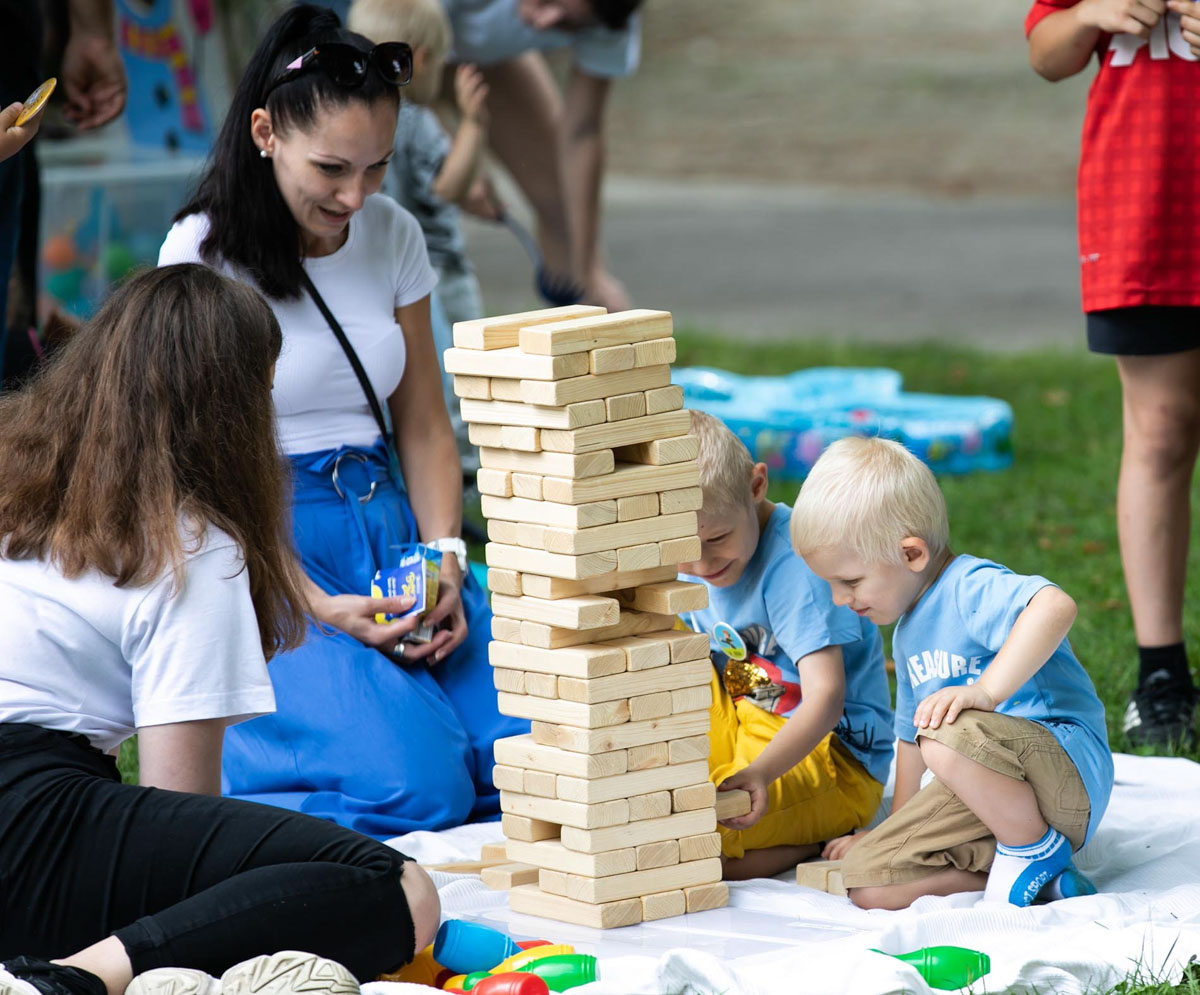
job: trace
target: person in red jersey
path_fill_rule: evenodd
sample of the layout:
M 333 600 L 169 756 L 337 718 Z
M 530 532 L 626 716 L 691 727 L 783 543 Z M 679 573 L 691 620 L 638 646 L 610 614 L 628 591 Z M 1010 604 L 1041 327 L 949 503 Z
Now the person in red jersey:
M 1139 652 L 1139 678 L 1125 715 L 1125 732 L 1133 745 L 1194 747 L 1197 693 L 1184 649 L 1182 621 L 1189 529 L 1190 486 L 1200 444 L 1200 187 L 1195 166 L 1200 159 L 1200 29 L 1194 0 L 1034 0 L 1025 25 L 1032 67 L 1052 82 L 1081 73 L 1095 57 L 1099 67 L 1090 89 L 1082 136 L 1077 192 L 1082 301 L 1090 350 L 1115 356 L 1123 391 L 1123 449 L 1117 494 L 1118 533 Z

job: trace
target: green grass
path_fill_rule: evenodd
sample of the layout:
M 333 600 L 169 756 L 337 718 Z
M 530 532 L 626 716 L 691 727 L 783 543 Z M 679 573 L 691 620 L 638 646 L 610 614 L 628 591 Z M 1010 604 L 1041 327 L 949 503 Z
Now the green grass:
M 679 333 L 679 365 L 710 365 L 740 373 L 776 375 L 812 366 L 887 366 L 902 373 L 906 390 L 961 395 L 984 394 L 1006 400 L 1014 408 L 1014 465 L 1000 472 L 940 478 L 949 508 L 952 549 L 998 560 L 1019 573 L 1038 573 L 1056 582 L 1077 601 L 1080 613 L 1069 638 L 1106 706 L 1111 747 L 1117 752 L 1130 750 L 1120 727 L 1127 697 L 1136 673 L 1136 647 L 1123 579 L 1115 523 L 1115 485 L 1120 453 L 1120 391 L 1113 361 L 1085 353 L 1051 351 L 998 354 L 936 345 L 859 345 L 804 342 L 752 344 L 687 330 Z M 1188 603 L 1195 603 L 1200 583 L 1200 554 L 1190 549 Z M 1185 638 L 1193 650 L 1200 645 L 1200 627 L 1193 613 L 1185 618 Z M 774 482 L 769 496 L 791 502 L 799 482 Z

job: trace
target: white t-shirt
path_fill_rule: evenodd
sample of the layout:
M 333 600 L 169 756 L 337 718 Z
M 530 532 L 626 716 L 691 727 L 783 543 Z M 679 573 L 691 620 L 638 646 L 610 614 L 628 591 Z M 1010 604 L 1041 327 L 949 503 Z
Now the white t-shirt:
M 210 525 L 203 545 L 190 540 L 179 590 L 169 569 L 155 582 L 139 587 L 115 587 L 112 578 L 92 570 L 72 580 L 44 560 L 0 560 L 0 722 L 24 723 L 84 735 L 98 750 L 111 751 L 141 727 L 216 718 L 237 722 L 276 710 L 241 551 L 229 535 Z
M 489 65 L 514 58 L 530 50 L 554 50 L 568 47 L 572 49 L 575 64 L 588 75 L 599 78 L 621 78 L 630 76 L 636 71 L 640 58 L 640 17 L 634 14 L 624 29 L 612 30 L 599 24 L 574 32 L 536 29 L 525 23 L 518 13 L 518 0 L 441 0 L 451 23 L 454 42 L 450 62 Z
M 304 260 L 304 267 L 358 355 L 382 407 L 397 387 L 404 373 L 406 357 L 405 337 L 395 319 L 395 309 L 416 302 L 430 293 L 438 281 L 429 261 L 420 227 L 412 215 L 388 197 L 378 194 L 367 198 L 362 209 L 350 217 L 347 242 L 331 255 Z M 348 445 L 370 446 L 380 433 L 355 373 L 329 325 L 306 292 L 298 298 L 285 301 L 267 299 L 282 328 L 283 348 L 276 367 L 273 393 L 282 448 L 288 454 L 308 453 Z M 210 227 L 206 215 L 192 215 L 174 224 L 160 250 L 158 265 L 201 261 L 199 247 Z M 253 284 L 243 271 L 227 264 L 220 268 L 228 275 Z

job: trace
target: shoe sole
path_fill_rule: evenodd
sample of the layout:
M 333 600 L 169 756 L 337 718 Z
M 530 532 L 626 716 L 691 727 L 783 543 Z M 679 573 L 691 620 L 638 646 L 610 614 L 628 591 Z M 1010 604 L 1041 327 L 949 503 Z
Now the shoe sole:
M 125 995 L 217 995 L 220 991 L 220 983 L 205 972 L 193 969 L 179 968 L 160 968 L 145 972 L 135 977 L 126 990 Z
M 269 955 L 263 955 L 233 966 L 222 975 L 220 985 L 222 995 L 291 995 L 295 993 L 313 993 L 317 995 L 359 995 L 360 987 L 356 978 L 343 966 L 335 961 L 314 954 L 297 951 L 282 951 Z

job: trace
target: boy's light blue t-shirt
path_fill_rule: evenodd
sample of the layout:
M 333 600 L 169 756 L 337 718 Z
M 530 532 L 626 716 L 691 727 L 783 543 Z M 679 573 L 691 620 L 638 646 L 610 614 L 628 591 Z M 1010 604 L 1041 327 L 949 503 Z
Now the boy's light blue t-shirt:
M 746 659 L 754 659 L 785 691 L 770 709 L 779 715 L 790 716 L 802 697 L 796 660 L 834 644 L 842 648 L 846 677 L 845 708 L 834 733 L 877 781 L 886 782 L 893 753 L 890 695 L 884 664 L 881 639 L 876 626 L 844 607 L 834 606 L 829 584 L 814 574 L 792 548 L 789 536 L 790 507 L 777 503 L 764 529 L 756 550 L 738 581 L 727 588 L 708 586 L 709 606 L 688 616 L 691 627 L 709 634 L 713 658 L 719 669 L 744 646 Z
M 1041 576 L 1021 576 L 994 562 L 966 555 L 956 556 L 912 609 L 898 620 L 892 639 L 897 674 L 896 735 L 904 741 L 915 742 L 914 714 L 917 703 L 944 687 L 974 683 L 1004 643 L 1018 617 L 1035 594 L 1052 583 Z M 1091 808 L 1086 838 L 1090 840 L 1109 801 L 1115 772 L 1107 738 L 1104 707 L 1065 637 L 1048 661 L 1017 692 L 996 707 L 997 712 L 1033 720 L 1049 729 L 1077 768 L 1088 795 Z

